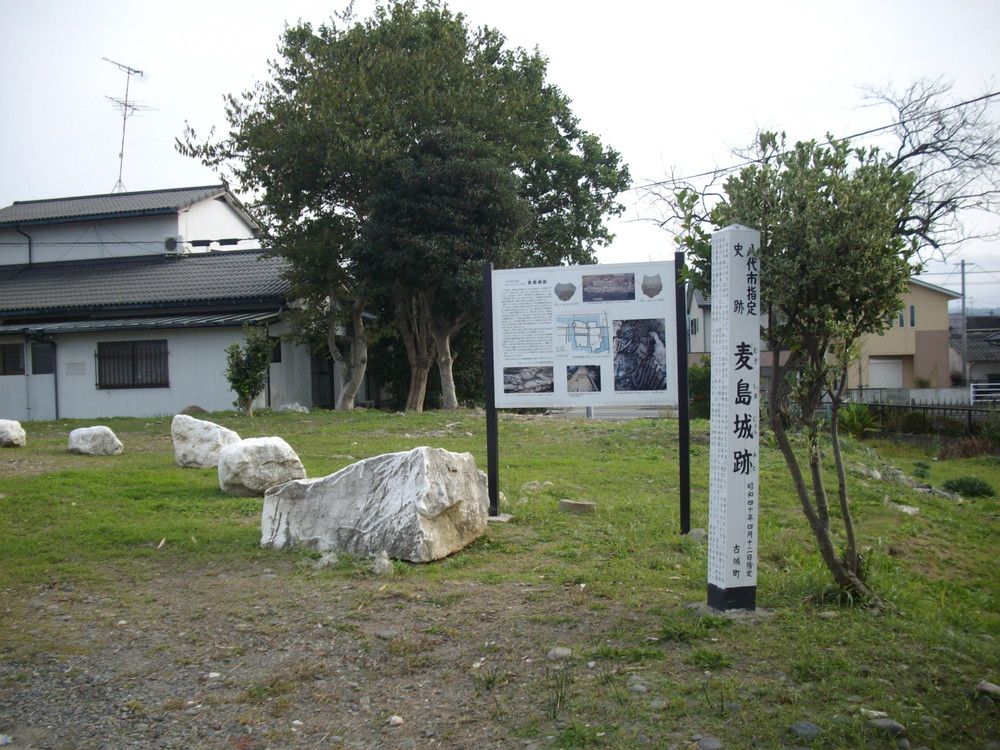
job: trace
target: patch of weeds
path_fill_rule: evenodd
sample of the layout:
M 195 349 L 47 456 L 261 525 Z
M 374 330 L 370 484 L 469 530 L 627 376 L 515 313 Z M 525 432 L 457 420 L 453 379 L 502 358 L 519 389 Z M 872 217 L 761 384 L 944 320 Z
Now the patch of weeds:
M 459 592 L 442 594 L 430 596 L 426 599 L 427 604 L 435 607 L 448 608 L 466 598 L 466 594 Z
M 925 479 L 929 477 L 930 471 L 930 465 L 928 462 L 921 460 L 914 461 L 914 468 L 912 474 L 915 478 Z
M 658 635 L 659 640 L 664 642 L 685 643 L 710 637 L 712 633 L 731 627 L 733 623 L 731 619 L 712 616 L 704 616 L 683 610 L 667 618 L 659 630 Z
M 842 676 L 849 666 L 843 659 L 826 654 L 817 655 L 807 653 L 791 664 L 790 675 L 796 682 L 822 682 L 831 680 Z
M 494 695 L 493 698 L 493 704 L 491 710 L 491 720 L 498 722 L 505 722 L 508 716 L 508 712 L 498 696 Z
M 557 615 L 542 614 L 538 615 L 532 615 L 527 618 L 530 622 L 554 625 L 564 624 L 576 622 L 578 618 L 572 615 Z
M 592 727 L 574 722 L 559 734 L 559 747 L 566 748 L 573 748 L 588 747 L 607 744 L 609 729 L 604 727 Z
M 844 589 L 834 584 L 827 584 L 819 594 L 806 596 L 805 601 L 814 603 L 821 606 L 836 606 L 844 608 L 870 608 L 876 605 L 876 600 L 871 596 Z M 862 575 L 862 580 L 866 579 L 868 575 Z
M 428 627 L 424 631 L 425 634 L 435 636 L 455 637 L 459 632 L 453 628 L 450 628 L 443 625 L 433 625 Z
M 543 685 L 545 692 L 543 703 L 544 715 L 551 720 L 556 720 L 562 711 L 567 708 L 575 679 L 574 671 L 571 666 L 558 665 L 546 667 Z
M 257 498 L 245 499 L 233 509 L 234 514 L 241 516 L 260 516 L 262 508 L 262 502 Z
M 692 663 L 697 667 L 706 670 L 715 671 L 731 667 L 733 662 L 732 658 L 723 652 L 712 649 L 697 649 L 692 654 Z
M 266 681 L 252 685 L 246 689 L 240 698 L 240 702 L 255 704 L 260 704 L 266 701 L 272 701 L 293 692 L 299 684 L 318 679 L 323 673 L 325 669 L 324 664 L 302 664 L 286 668 L 277 672 Z
M 338 633 L 352 633 L 358 631 L 358 625 L 353 623 L 337 622 L 329 625 L 328 627 L 332 630 Z
M 714 695 L 707 681 L 702 682 L 703 695 L 710 712 L 720 717 L 725 717 L 729 710 L 725 696 L 721 689 L 718 690 L 718 696 Z
M 506 683 L 510 675 L 509 665 L 507 659 L 493 660 L 483 659 L 478 665 L 473 673 L 473 683 L 476 696 L 491 691 L 497 687 Z
M 627 646 L 621 647 L 603 644 L 587 654 L 589 658 L 637 664 L 644 664 L 652 661 L 663 660 L 664 652 L 660 649 L 647 646 Z

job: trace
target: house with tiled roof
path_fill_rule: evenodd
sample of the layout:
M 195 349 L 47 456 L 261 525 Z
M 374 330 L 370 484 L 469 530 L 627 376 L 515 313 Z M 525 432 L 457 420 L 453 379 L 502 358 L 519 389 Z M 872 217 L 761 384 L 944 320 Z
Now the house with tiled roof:
M 848 388 L 891 389 L 922 387 L 945 388 L 950 386 L 948 302 L 962 296 L 952 291 L 911 277 L 906 293 L 902 297 L 903 306 L 892 318 L 890 326 L 882 333 L 866 335 L 860 342 L 858 360 L 848 371 Z M 689 362 L 697 362 L 711 351 L 711 300 L 696 290 L 690 288 L 687 299 Z M 771 370 L 772 354 L 768 351 L 761 351 L 761 377 L 768 378 Z
M 290 285 L 282 276 L 283 262 L 258 248 L 259 225 L 224 185 L 19 202 L 0 210 L 0 418 L 23 420 L 169 415 L 195 404 L 210 411 L 230 409 L 234 398 L 225 376 L 227 346 L 243 340 L 243 324 L 265 325 L 275 341 L 268 387 L 256 406 L 296 402 L 308 406 L 332 406 L 336 388 L 331 368 L 291 341 L 285 316 L 290 302 Z

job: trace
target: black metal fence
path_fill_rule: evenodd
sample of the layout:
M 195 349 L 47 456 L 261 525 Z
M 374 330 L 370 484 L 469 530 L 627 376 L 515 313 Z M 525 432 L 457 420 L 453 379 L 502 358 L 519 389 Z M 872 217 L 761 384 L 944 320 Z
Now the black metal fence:
M 869 404 L 869 410 L 879 419 L 881 430 L 887 432 L 914 434 L 933 434 L 948 437 L 959 437 L 975 434 L 995 410 L 990 408 L 961 405 L 900 405 L 884 404 Z

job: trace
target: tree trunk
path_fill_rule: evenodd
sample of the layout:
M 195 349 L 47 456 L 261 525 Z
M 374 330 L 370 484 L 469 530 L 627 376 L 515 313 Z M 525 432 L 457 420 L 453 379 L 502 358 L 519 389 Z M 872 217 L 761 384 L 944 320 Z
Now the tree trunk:
M 450 340 L 461 328 L 471 315 L 472 310 L 465 310 L 456 319 L 444 321 L 439 318 L 431 318 L 430 332 L 433 337 L 437 354 L 437 362 L 441 383 L 443 409 L 458 409 L 458 401 L 453 372 L 454 356 L 450 348 Z
M 338 316 L 332 315 L 327 328 L 327 346 L 341 379 L 341 390 L 336 403 L 336 410 L 352 410 L 355 406 L 357 395 L 362 387 L 366 372 L 368 355 L 368 339 L 363 315 L 365 307 L 365 297 L 357 297 L 352 301 L 349 317 L 353 335 L 349 356 L 345 357 L 337 346 Z M 331 296 L 331 306 L 336 304 Z
M 429 334 L 430 323 L 424 302 L 420 297 L 412 297 L 404 300 L 397 296 L 396 305 L 396 322 L 402 338 L 410 369 L 409 388 L 405 407 L 406 411 L 422 412 L 429 378 L 429 372 L 434 360 L 434 340 Z
M 831 393 L 832 404 L 831 413 L 831 434 L 833 454 L 838 481 L 838 496 L 846 538 L 846 548 L 843 561 L 850 571 L 860 578 L 861 574 L 861 566 L 858 554 L 852 515 L 850 511 L 847 491 L 846 474 L 839 440 L 839 413 L 847 380 L 846 366 L 843 374 L 839 379 L 835 391 Z
M 878 599 L 857 575 L 838 556 L 831 532 L 825 493 L 822 480 L 822 469 L 816 437 L 816 424 L 810 425 L 809 459 L 815 505 L 794 449 L 785 429 L 785 420 L 780 405 L 786 402 L 787 396 L 783 391 L 783 378 L 794 358 L 781 367 L 777 354 L 774 361 L 770 388 L 769 421 L 791 477 L 804 514 L 809 524 L 823 560 L 838 586 L 843 590 Z M 777 353 L 781 350 L 772 342 L 771 350 Z M 804 412 L 810 407 L 803 405 Z

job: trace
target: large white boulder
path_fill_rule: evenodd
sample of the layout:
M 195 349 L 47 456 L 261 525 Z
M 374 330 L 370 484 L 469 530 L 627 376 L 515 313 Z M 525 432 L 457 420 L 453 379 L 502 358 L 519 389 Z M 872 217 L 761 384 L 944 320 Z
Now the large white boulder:
M 74 453 L 89 455 L 117 455 L 123 453 L 123 445 L 111 429 L 106 426 L 91 426 L 93 427 L 79 428 L 71 431 L 68 441 L 68 450 Z
M 246 438 L 223 448 L 218 456 L 218 468 L 220 487 L 226 493 L 235 496 L 263 496 L 267 489 L 290 481 L 305 478 L 306 473 L 300 460 L 289 444 L 280 437 Z
M 26 443 L 26 434 L 20 423 L 14 420 L 0 419 L 0 447 L 23 447 Z
M 420 447 L 408 452 L 383 455 L 359 461 L 327 477 L 292 482 L 269 490 L 265 496 L 262 518 L 262 548 L 286 549 L 297 546 L 318 551 L 334 551 L 366 556 L 387 552 L 391 558 L 421 563 L 441 558 L 460 550 L 477 538 L 486 530 L 489 504 L 486 478 L 470 453 L 456 453 L 438 448 Z
M 187 468 L 215 468 L 218 464 L 219 453 L 225 447 L 240 441 L 240 436 L 234 431 L 211 422 L 197 419 L 186 414 L 178 414 L 172 419 L 171 432 L 176 461 L 179 466 Z

